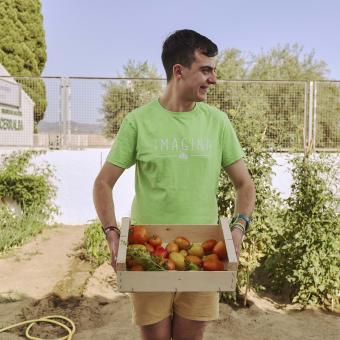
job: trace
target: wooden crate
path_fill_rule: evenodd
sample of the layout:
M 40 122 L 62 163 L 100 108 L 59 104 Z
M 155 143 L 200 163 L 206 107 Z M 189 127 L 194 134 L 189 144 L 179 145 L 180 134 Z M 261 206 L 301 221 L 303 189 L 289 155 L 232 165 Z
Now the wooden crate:
M 178 236 L 183 236 L 188 238 L 192 243 L 201 242 L 208 239 L 224 240 L 226 245 L 228 259 L 225 263 L 225 271 L 176 271 L 127 271 L 126 264 L 126 256 L 130 223 L 130 219 L 125 216 L 122 220 L 121 234 L 117 262 L 117 278 L 118 290 L 121 292 L 158 292 L 167 291 L 171 292 L 180 291 L 234 291 L 236 287 L 236 282 L 237 268 L 238 264 L 230 230 L 228 226 L 228 220 L 225 218 L 221 218 L 220 223 L 215 225 L 144 225 L 147 229 L 150 235 L 155 234 L 159 235 L 165 245 Z

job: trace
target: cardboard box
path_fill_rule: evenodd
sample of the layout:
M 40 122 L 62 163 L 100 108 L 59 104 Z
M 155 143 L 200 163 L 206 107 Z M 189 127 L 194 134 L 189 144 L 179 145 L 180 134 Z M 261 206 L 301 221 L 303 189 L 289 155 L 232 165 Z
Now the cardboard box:
M 224 240 L 226 245 L 228 259 L 224 264 L 225 270 L 221 271 L 144 271 L 128 271 L 126 267 L 126 256 L 130 223 L 130 219 L 125 216 L 122 220 L 120 241 L 117 262 L 117 278 L 118 290 L 121 292 L 147 292 L 204 291 L 235 291 L 237 276 L 237 269 L 238 263 L 232 238 L 227 219 L 222 217 L 219 224 L 213 225 L 153 225 L 143 225 L 147 228 L 149 235 L 158 234 L 165 245 L 178 236 L 183 236 L 189 239 L 190 243 L 199 243 L 209 239 Z

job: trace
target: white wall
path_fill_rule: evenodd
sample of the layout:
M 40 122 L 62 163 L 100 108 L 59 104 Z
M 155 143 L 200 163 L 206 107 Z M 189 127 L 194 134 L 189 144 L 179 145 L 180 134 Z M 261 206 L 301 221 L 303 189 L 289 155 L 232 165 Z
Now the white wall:
M 39 157 L 38 162 L 46 161 L 55 166 L 56 170 L 58 192 L 56 203 L 61 209 L 61 215 L 56 218 L 57 222 L 68 224 L 79 224 L 86 223 L 91 219 L 96 218 L 96 214 L 92 200 L 92 189 L 94 180 L 101 167 L 101 162 L 105 162 L 109 149 L 88 149 L 81 151 L 48 151 L 46 155 Z M 117 218 L 120 220 L 123 216 L 129 216 L 134 193 L 134 174 L 135 168 L 131 167 L 122 174 L 115 187 L 113 193 Z M 281 193 L 284 197 L 288 197 L 290 190 L 291 177 L 288 171 L 287 161 L 288 155 L 278 154 L 274 156 L 278 162 L 278 166 L 275 167 L 276 174 L 273 179 L 273 184 Z
M 56 201 L 56 205 L 60 206 L 61 215 L 56 217 L 56 222 L 67 224 L 81 224 L 86 223 L 90 220 L 96 218 L 96 213 L 93 205 L 92 196 L 92 190 L 94 181 L 101 167 L 101 163 L 104 163 L 109 150 L 110 149 L 93 149 L 70 151 L 72 150 L 53 151 L 49 151 L 44 155 L 40 156 L 36 161 L 37 164 L 47 161 L 55 167 L 57 180 L 56 183 L 58 190 Z M 134 167 L 124 172 L 118 181 L 114 189 L 113 194 L 115 204 L 116 216 L 119 220 L 124 216 L 130 215 L 130 208 L 134 193 Z
M 55 172 L 57 179 L 56 184 L 58 188 L 57 197 L 55 202 L 60 208 L 61 214 L 55 218 L 56 222 L 67 224 L 83 224 L 96 217 L 96 213 L 93 205 L 92 194 L 93 183 L 110 149 L 106 148 L 104 149 L 98 149 L 49 151 L 44 155 L 38 157 L 35 161 L 36 164 L 41 164 L 46 161 L 55 167 Z M 135 168 L 131 167 L 122 174 L 115 187 L 113 193 L 117 218 L 119 221 L 124 216 L 128 216 L 134 194 L 134 172 Z M 291 191 L 290 187 L 292 178 L 288 161 L 292 156 L 285 154 L 273 154 L 278 164 L 274 167 L 273 184 L 279 191 L 284 198 L 288 197 Z M 3 150 L 0 153 L 8 153 L 14 149 Z M 335 159 L 339 156 L 335 154 Z
M 5 105 L 0 101 L 0 117 L 3 118 L 22 122 L 23 128 L 24 129 L 16 131 L 12 130 L 0 130 L 0 146 L 33 146 L 33 117 L 34 103 L 30 97 L 22 90 L 20 90 L 21 102 L 21 107 L 18 108 Z M 18 112 L 21 112 L 21 115 L 14 115 L 1 113 L 1 108 L 8 109 Z M 2 78 L 2 87 L 6 87 L 6 83 L 10 82 L 16 84 L 16 81 L 11 77 Z M 6 69 L 0 64 L 0 76 L 10 76 Z M 7 89 L 0 89 L 0 94 L 1 96 L 1 91 L 5 91 Z M 15 95 L 13 91 L 12 95 Z

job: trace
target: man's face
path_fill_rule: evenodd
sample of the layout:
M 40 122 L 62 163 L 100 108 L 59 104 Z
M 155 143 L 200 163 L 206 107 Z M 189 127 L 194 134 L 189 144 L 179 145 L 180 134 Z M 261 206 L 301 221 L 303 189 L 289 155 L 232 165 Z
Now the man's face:
M 182 74 L 180 79 L 179 86 L 180 93 L 183 99 L 196 102 L 203 101 L 206 99 L 209 86 L 216 84 L 216 69 L 217 57 L 208 57 L 196 50 L 195 55 L 195 60 L 192 64 L 190 68 L 182 66 Z

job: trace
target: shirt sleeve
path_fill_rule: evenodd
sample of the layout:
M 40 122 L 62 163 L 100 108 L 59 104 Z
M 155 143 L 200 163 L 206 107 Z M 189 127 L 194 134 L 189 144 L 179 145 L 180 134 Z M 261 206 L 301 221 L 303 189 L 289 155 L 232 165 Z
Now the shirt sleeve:
M 132 122 L 129 121 L 128 117 L 125 117 L 123 121 L 116 137 L 109 153 L 106 159 L 106 161 L 111 163 L 122 168 L 126 169 L 132 166 L 136 161 L 136 148 L 137 132 L 136 127 L 133 126 Z
M 245 156 L 245 154 L 241 146 L 235 131 L 229 119 L 226 114 L 225 123 L 222 135 L 222 159 L 221 164 L 223 168 L 237 161 Z

